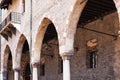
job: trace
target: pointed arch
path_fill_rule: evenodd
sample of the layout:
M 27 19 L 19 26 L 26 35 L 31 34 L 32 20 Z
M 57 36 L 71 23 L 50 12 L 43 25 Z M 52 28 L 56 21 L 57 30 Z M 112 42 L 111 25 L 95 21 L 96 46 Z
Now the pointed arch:
M 2 75 L 7 80 L 9 78 L 8 75 L 9 75 L 9 71 L 12 71 L 12 70 L 9 70 L 12 69 L 12 66 L 13 66 L 13 60 L 14 60 L 13 54 L 11 53 L 11 49 L 10 49 L 9 45 L 7 45 L 5 46 L 4 53 L 1 55 L 2 57 L 1 57 L 2 58 L 1 60 L 3 61 L 1 61 L 1 72 L 2 72 Z M 11 68 L 9 69 L 9 68 Z M 10 61 L 10 62 L 9 62 Z M 11 65 L 12 64 L 12 65 Z
M 96 29 L 97 30 L 97 29 L 100 30 L 101 28 L 98 28 L 98 27 L 100 24 L 103 24 L 104 25 L 104 27 L 106 27 L 104 24 L 107 22 L 108 22 L 109 25 L 111 25 L 111 23 L 113 22 L 112 20 L 114 20 L 114 18 L 112 18 L 112 16 L 107 19 L 111 19 L 111 23 L 109 23 L 110 22 L 109 20 L 108 21 L 107 20 L 106 21 L 101 19 L 101 20 L 99 19 L 99 21 L 101 21 L 101 22 L 105 22 L 105 23 L 100 23 L 100 24 L 99 23 L 97 23 L 97 28 L 94 28 L 96 25 L 94 24 L 94 25 L 89 25 L 89 24 L 87 26 L 84 27 L 90 27 L 91 29 Z M 92 35 L 86 32 L 82 32 L 82 34 L 80 35 L 80 33 L 78 33 L 76 37 L 79 35 L 79 36 L 83 36 L 83 33 L 85 33 L 84 36 L 86 36 L 85 34 L 89 35 L 89 37 L 93 38 L 91 36 Z M 76 44 L 73 44 L 80 47 L 81 45 L 77 45 L 80 42 L 79 40 L 81 39 L 81 43 L 80 44 L 84 42 L 82 41 L 82 37 L 81 38 L 79 38 L 79 40 L 76 41 Z M 116 26 L 116 25 L 112 25 L 112 27 L 110 26 L 109 27 L 111 27 L 114 32 L 114 28 L 113 27 L 117 28 L 118 25 Z M 94 14 L 94 13 L 89 13 L 89 12 L 86 12 L 86 15 L 88 15 L 88 14 Z M 93 7 L 93 8 L 96 8 L 96 11 L 99 13 L 97 10 L 97 7 Z M 78 32 L 81 32 L 82 30 L 78 30 Z M 88 0 L 88 1 L 94 1 L 94 0 Z M 86 37 L 86 39 L 84 39 L 85 41 L 88 37 Z M 116 18 L 115 19 L 116 22 L 118 19 L 116 20 Z M 99 2 L 100 0 L 98 2 L 100 4 L 100 2 Z M 86 6 L 89 6 L 86 4 Z M 94 4 L 91 4 L 93 6 Z M 115 13 L 115 16 L 116 16 L 116 13 Z M 85 17 L 83 19 L 88 17 Z M 94 37 L 97 37 L 94 35 Z M 74 66 L 74 64 L 71 65 Z M 111 5 L 112 7 L 113 5 Z M 81 16 L 81 14 L 79 14 Z M 76 25 L 78 24 L 76 23 Z M 119 74 L 117 74 L 118 76 Z M 90 8 L 90 7 L 87 7 Z M 92 12 L 92 11 L 89 11 Z M 95 22 L 92 22 L 95 23 Z M 88 65 L 85 65 L 88 66 Z M 110 2 L 108 1 L 110 3 Z M 104 9 L 104 7 L 103 8 Z M 115 22 L 115 23 L 117 23 Z M 104 28 L 104 29 L 106 29 Z M 108 32 L 106 31 L 106 32 Z M 99 36 L 99 37 L 101 37 Z M 88 59 L 88 57 L 87 58 Z M 88 75 L 90 75 L 88 74 Z M 103 0 L 104 1 L 104 0 Z M 110 0 L 111 1 L 111 0 Z M 96 1 L 97 2 L 97 1 Z M 102 2 L 102 1 L 101 2 Z M 97 5 L 97 4 L 96 4 Z M 105 4 L 106 5 L 106 4 Z M 110 5 L 109 5 L 110 6 Z M 85 8 L 84 8 L 85 9 Z M 88 9 L 87 9 L 88 10 Z M 92 9 L 91 9 L 92 10 Z M 82 11 L 83 12 L 83 11 Z M 84 13 L 83 13 L 84 14 Z M 95 14 L 96 15 L 96 14 Z M 97 18 L 98 19 L 98 18 Z M 94 26 L 95 25 L 95 26 Z M 76 26 L 77 27 L 77 26 Z M 109 28 L 110 29 L 110 28 Z M 116 30 L 116 29 L 115 29 Z M 101 30 L 102 31 L 102 30 Z M 97 34 L 96 34 L 97 35 Z M 77 38 L 76 38 L 77 39 Z M 113 45 L 112 45 L 113 46 Z M 77 52 L 76 52 L 77 53 Z M 79 53 L 79 52 L 78 52 Z M 119 59 L 119 58 L 118 58 Z M 90 60 L 89 60 L 90 61 Z M 88 62 L 87 62 L 88 63 Z M 89 65 L 90 66 L 90 65 Z M 74 71 L 74 70 L 73 70 Z
M 76 32 L 77 24 L 77 23 L 79 19 L 80 14 L 82 13 L 83 9 L 85 6 L 88 0 L 74 0 L 74 4 L 71 6 L 69 18 L 67 23 L 67 27 L 68 27 L 63 35 L 62 32 L 63 34 L 62 30 L 60 34 L 62 34 L 62 36 L 60 36 L 59 41 L 60 46 L 59 44 L 60 48 L 59 46 L 60 51 L 59 49 L 60 52 L 60 55 L 63 56 L 67 55 L 72 56 L 74 52 L 73 48 L 74 50 L 73 46 L 74 48 L 73 44 L 74 46 L 74 36 Z M 72 44 L 69 44 L 70 43 Z
M 6 47 L 4 51 L 3 58 L 2 62 L 3 60 L 3 70 L 6 69 L 7 69 L 7 65 L 9 56 L 10 54 L 12 58 L 13 56 L 11 53 L 11 51 L 9 45 L 6 45 Z
M 54 23 L 49 19 L 45 17 L 45 19 L 44 17 L 41 23 L 37 32 L 37 34 L 35 40 L 34 47 L 34 51 L 32 55 L 33 56 L 32 61 L 33 62 L 39 62 L 40 60 L 41 48 L 44 36 L 48 26 L 50 23 L 53 23 L 54 26 Z M 55 26 L 56 33 L 57 31 L 57 36 L 59 36 L 57 30 Z M 58 40 L 58 42 L 59 42 L 59 41 Z
M 21 68 L 20 64 L 21 66 L 21 59 L 23 50 L 24 44 L 26 41 L 28 48 L 29 46 L 28 42 L 26 38 L 22 33 L 21 36 L 19 38 L 17 45 L 15 57 L 15 64 L 14 69 L 15 67 L 19 69 Z
M 72 33 L 74 35 L 76 31 L 78 20 L 79 22 L 79 17 L 80 17 L 83 10 L 86 5 L 86 4 L 88 0 L 76 0 L 75 5 L 74 3 L 73 10 L 72 9 L 71 14 L 69 18 L 69 32 L 68 33 L 70 37 L 71 34 L 69 33 Z
M 76 32 L 77 26 L 81 15 L 84 9 L 87 5 L 85 4 L 87 4 L 89 0 L 76 0 L 76 4 L 75 2 L 72 12 L 71 10 L 71 14 L 69 18 L 69 23 L 68 36 L 69 37 L 74 40 L 74 36 Z M 119 25 L 120 23 L 120 1 L 118 0 L 113 0 L 115 3 L 117 10 L 117 11 L 119 18 Z M 88 12 L 88 14 L 89 14 L 89 13 Z M 118 28 L 117 27 L 117 29 L 118 29 Z M 73 43 L 74 43 L 74 42 L 73 41 Z

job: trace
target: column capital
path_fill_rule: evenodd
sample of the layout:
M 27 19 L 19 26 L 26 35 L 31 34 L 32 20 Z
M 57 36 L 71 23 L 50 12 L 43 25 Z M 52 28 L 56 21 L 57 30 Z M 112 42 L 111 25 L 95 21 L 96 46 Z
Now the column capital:
M 69 60 L 72 56 L 74 53 L 74 51 L 72 50 L 68 50 L 70 51 L 67 51 L 61 54 L 62 59 L 65 60 Z
M 63 55 L 61 56 L 63 60 L 71 60 L 69 59 L 73 56 L 69 55 Z
M 20 72 L 20 68 L 14 68 L 14 70 L 13 68 L 14 72 Z
M 31 63 L 31 64 L 33 68 L 37 68 L 40 64 L 40 62 L 33 62 L 35 63 Z

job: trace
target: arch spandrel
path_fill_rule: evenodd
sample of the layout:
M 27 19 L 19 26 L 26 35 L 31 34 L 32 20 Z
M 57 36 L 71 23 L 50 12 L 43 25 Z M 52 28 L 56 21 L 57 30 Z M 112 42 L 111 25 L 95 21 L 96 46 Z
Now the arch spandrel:
M 74 36 L 76 32 L 77 24 L 79 20 L 79 18 L 88 0 L 76 0 L 75 4 L 73 6 L 73 10 L 72 8 L 70 14 L 69 19 L 67 25 L 68 28 L 67 29 L 65 33 L 63 35 L 61 31 L 61 34 L 63 38 L 60 39 L 60 52 L 61 56 L 64 55 L 62 56 L 67 55 L 73 55 L 74 51 L 73 45 L 74 43 Z

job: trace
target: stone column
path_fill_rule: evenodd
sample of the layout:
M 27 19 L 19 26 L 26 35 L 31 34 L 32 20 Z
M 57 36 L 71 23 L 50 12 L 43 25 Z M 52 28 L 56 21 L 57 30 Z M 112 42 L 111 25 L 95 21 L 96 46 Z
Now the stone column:
M 32 77 L 33 79 L 31 80 L 38 80 L 38 71 L 39 63 L 33 63 L 32 66 L 33 70 Z
M 7 73 L 9 72 L 6 70 L 5 69 L 2 73 L 2 80 L 7 80 L 8 78 Z
M 62 56 L 63 62 L 63 80 L 70 80 L 70 56 L 68 55 L 64 55 L 66 56 Z
M 14 69 L 14 80 L 20 80 L 20 69 Z

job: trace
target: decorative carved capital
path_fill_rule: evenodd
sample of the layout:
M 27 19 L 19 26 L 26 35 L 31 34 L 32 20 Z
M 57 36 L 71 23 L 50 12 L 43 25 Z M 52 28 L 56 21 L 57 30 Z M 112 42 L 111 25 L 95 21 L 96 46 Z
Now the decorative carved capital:
M 62 59 L 65 60 L 67 59 L 68 60 L 71 58 L 74 53 L 74 51 L 72 50 L 68 50 L 70 51 L 67 51 L 62 54 L 61 55 Z
M 38 62 L 33 63 L 31 64 L 33 68 L 35 68 L 39 67 L 40 63 Z
M 62 59 L 65 60 L 70 60 L 71 56 L 72 55 L 62 55 Z
M 14 68 L 14 70 L 13 68 L 14 72 L 20 72 L 20 68 Z

